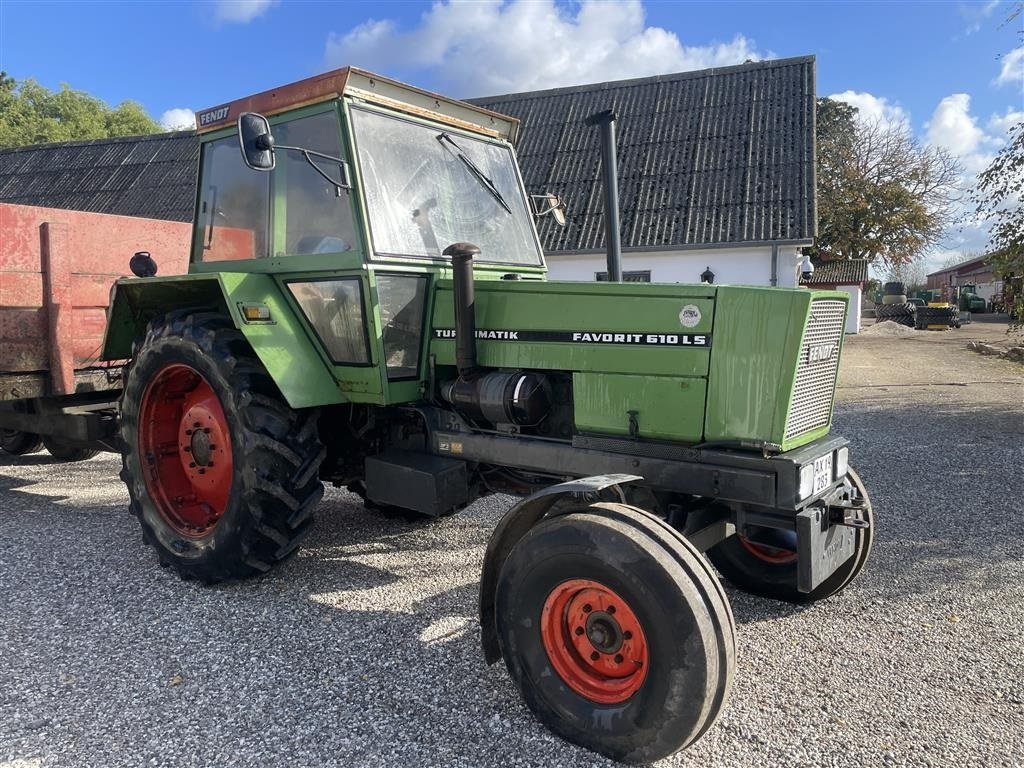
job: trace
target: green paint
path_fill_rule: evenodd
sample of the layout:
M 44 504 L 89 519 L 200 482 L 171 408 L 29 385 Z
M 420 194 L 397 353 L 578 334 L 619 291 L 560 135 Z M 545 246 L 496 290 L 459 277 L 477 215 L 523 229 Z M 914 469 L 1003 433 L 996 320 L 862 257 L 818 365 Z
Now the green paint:
M 574 373 L 573 378 L 573 391 L 576 425 L 580 432 L 630 436 L 630 411 L 634 412 L 640 438 L 700 442 L 704 426 L 702 417 L 707 385 L 707 379 L 606 374 Z
M 847 298 L 845 294 L 751 287 L 671 284 L 546 282 L 546 266 L 476 264 L 476 327 L 481 330 L 561 333 L 562 339 L 477 340 L 478 363 L 485 368 L 548 370 L 572 374 L 575 427 L 582 433 L 630 436 L 630 411 L 635 412 L 635 427 L 640 438 L 686 443 L 750 441 L 794 448 L 828 434 L 830 423 L 787 442 L 784 433 L 812 297 Z M 278 256 L 263 259 L 204 263 L 194 259 L 188 276 L 119 281 L 110 314 L 103 358 L 123 360 L 151 317 L 172 307 L 195 306 L 224 312 L 234 320 L 293 408 L 352 402 L 386 405 L 420 402 L 427 393 L 428 360 L 433 357 L 438 384 L 456 376 L 454 339 L 436 337 L 433 331 L 454 329 L 451 269 L 447 259 L 374 255 L 360 168 L 351 127 L 349 99 L 309 106 L 272 118 L 272 125 L 315 114 L 335 115 L 344 158 L 348 160 L 353 189 L 343 192 L 351 205 L 356 234 L 352 249 L 346 253 Z M 286 284 L 292 280 L 358 277 L 362 285 L 370 365 L 334 365 Z M 386 373 L 378 273 L 424 274 L 429 276 L 418 379 L 389 382 Z M 270 233 L 275 254 L 286 248 L 284 173 L 271 182 Z M 244 323 L 238 311 L 239 302 L 263 303 L 272 311 L 273 323 Z M 651 344 L 633 339 L 681 337 L 710 339 L 710 345 Z M 205 221 L 194 229 L 194 254 L 201 256 Z M 203 143 L 234 135 L 233 128 L 202 136 Z M 610 333 L 612 343 L 592 343 Z M 572 339 L 573 334 L 591 334 L 587 339 Z M 513 273 L 521 280 L 501 279 Z

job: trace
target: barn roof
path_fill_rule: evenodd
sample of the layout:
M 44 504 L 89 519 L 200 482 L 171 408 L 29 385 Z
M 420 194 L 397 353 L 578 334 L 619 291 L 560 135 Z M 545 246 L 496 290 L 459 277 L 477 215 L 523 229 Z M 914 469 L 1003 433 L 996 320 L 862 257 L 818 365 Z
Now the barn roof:
M 823 261 L 814 260 L 814 271 L 809 279 L 801 279 L 801 285 L 815 286 L 856 285 L 865 283 L 868 278 L 868 259 L 838 259 L 837 260 Z
M 469 102 L 519 118 L 522 124 L 517 150 L 528 193 L 536 194 L 552 191 L 568 201 L 569 225 L 559 229 L 547 216 L 538 223 L 547 252 L 602 250 L 604 245 L 598 130 L 584 126 L 586 116 L 610 108 L 617 113 L 616 121 L 622 246 L 639 249 L 775 241 L 808 241 L 816 235 L 815 182 L 815 63 L 813 55 L 645 78 L 473 99 Z
M 193 131 L 182 131 L 154 135 L 111 138 L 0 149 L 0 202 L 168 220 L 192 221 L 195 202 L 195 188 L 200 142 Z

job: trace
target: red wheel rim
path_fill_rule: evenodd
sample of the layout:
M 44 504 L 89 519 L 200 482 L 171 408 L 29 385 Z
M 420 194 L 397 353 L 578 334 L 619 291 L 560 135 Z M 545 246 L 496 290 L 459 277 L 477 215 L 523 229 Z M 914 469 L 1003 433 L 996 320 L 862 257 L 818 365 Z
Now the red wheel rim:
M 744 549 L 755 557 L 763 561 L 773 564 L 787 564 L 793 562 L 797 559 L 797 552 L 788 549 L 770 546 L 753 542 L 742 535 L 738 536 L 740 543 Z
M 645 635 L 638 619 L 628 603 L 612 590 L 596 581 L 585 579 L 575 579 L 561 583 L 550 592 L 542 609 L 541 628 L 542 642 L 553 667 L 563 682 L 578 694 L 591 701 L 602 704 L 616 704 L 627 700 L 639 690 L 646 677 L 648 666 L 648 649 Z
M 190 538 L 203 538 L 214 529 L 225 510 L 230 496 L 233 464 L 229 428 L 219 399 L 207 380 L 197 371 L 185 364 L 172 364 L 161 369 L 149 383 L 143 396 L 139 419 L 139 451 L 147 489 L 162 518 L 179 533 Z

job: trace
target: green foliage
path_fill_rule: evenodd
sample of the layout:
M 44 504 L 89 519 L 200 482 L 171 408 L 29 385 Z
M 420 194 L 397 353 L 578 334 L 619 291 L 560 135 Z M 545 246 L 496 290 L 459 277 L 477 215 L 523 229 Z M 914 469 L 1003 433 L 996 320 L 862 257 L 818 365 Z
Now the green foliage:
M 1015 125 L 1008 131 L 1009 141 L 997 154 L 988 167 L 979 176 L 974 198 L 978 215 L 990 222 L 990 263 L 1007 288 L 1011 285 L 1011 278 L 1024 276 L 1024 122 Z M 1010 311 L 1018 326 L 1024 324 L 1024 296 L 1020 290 L 1014 293 L 1004 288 Z
M 64 83 L 58 91 L 51 91 L 33 80 L 17 81 L 0 71 L 0 147 L 11 147 L 42 143 L 157 133 L 162 129 L 145 111 L 141 105 L 132 101 L 126 101 L 112 108 L 101 100 L 81 91 L 74 90 Z
M 905 126 L 863 122 L 857 119 L 857 109 L 847 104 L 824 98 L 817 101 L 817 178 L 819 234 L 812 254 L 826 258 L 864 258 L 891 268 L 911 263 L 939 241 L 945 229 L 953 220 L 953 202 L 961 167 L 946 150 L 922 146 Z

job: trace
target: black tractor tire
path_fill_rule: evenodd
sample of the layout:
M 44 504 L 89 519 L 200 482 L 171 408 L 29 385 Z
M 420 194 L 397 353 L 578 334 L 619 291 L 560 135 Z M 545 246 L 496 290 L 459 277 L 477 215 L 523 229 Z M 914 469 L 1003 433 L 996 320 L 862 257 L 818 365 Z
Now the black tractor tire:
M 761 532 L 775 539 L 770 547 L 755 545 L 736 534 L 707 551 L 708 557 L 725 579 L 739 589 L 755 595 L 792 603 L 802 604 L 816 602 L 836 594 L 850 584 L 862 570 L 870 555 L 874 533 L 874 519 L 870 499 L 862 480 L 852 468 L 847 471 L 855 496 L 864 502 L 856 517 L 868 523 L 868 527 L 855 529 L 855 553 L 828 578 L 810 593 L 802 593 L 797 588 L 797 561 L 795 549 L 795 533 L 767 530 Z
M 884 284 L 883 289 L 883 295 L 904 295 L 906 292 L 904 282 L 892 281 Z
M 42 438 L 42 444 L 51 455 L 54 458 L 64 462 L 75 462 L 87 460 L 96 456 L 99 452 L 98 450 L 77 446 L 53 437 L 46 436 Z
M 883 305 L 903 304 L 907 303 L 907 296 L 904 294 L 887 294 L 883 296 Z
M 42 448 L 43 442 L 41 437 L 37 434 L 9 429 L 0 429 L 0 451 L 9 454 L 19 456 L 37 452 Z
M 122 478 L 129 491 L 131 512 L 139 519 L 144 541 L 155 548 L 162 565 L 174 568 L 181 577 L 211 583 L 261 574 L 293 554 L 312 525 L 312 510 L 324 494 L 318 471 L 326 452 L 318 437 L 318 410 L 291 410 L 245 339 L 228 318 L 219 313 L 184 310 L 153 319 L 134 351 L 121 401 Z
M 631 763 L 646 763 L 668 756 L 699 738 L 710 728 L 725 705 L 735 666 L 735 623 L 721 584 L 699 552 L 662 521 L 638 508 L 616 503 L 600 503 L 546 519 L 529 531 L 515 546 L 502 567 L 496 591 L 496 619 L 502 655 L 511 676 L 532 713 L 560 737 L 614 759 Z M 622 676 L 608 678 L 610 700 L 596 692 L 601 674 L 591 675 L 600 664 Z M 590 622 L 599 627 L 610 615 L 620 624 L 594 638 Z

